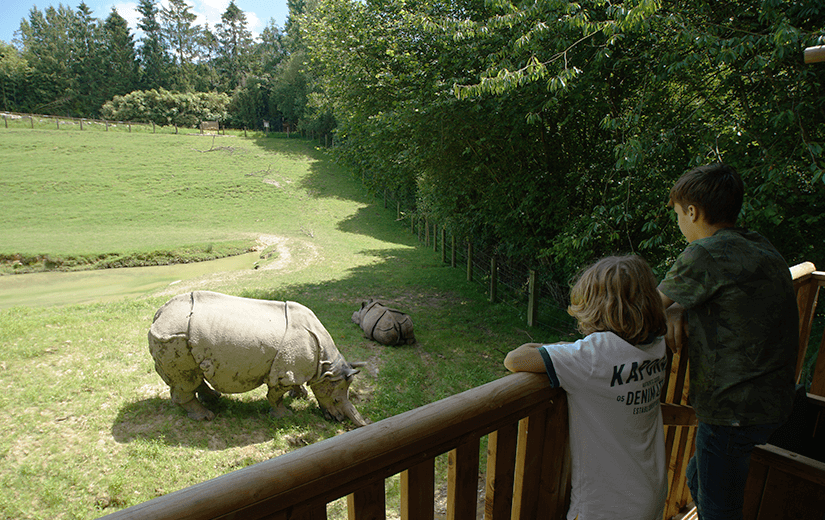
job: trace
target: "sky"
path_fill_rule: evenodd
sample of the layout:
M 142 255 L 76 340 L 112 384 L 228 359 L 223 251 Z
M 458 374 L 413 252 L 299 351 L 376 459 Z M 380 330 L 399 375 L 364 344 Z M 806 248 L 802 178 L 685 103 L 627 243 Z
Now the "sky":
M 43 13 L 50 5 L 56 8 L 61 4 L 76 9 L 82 0 L 0 0 L 0 40 L 10 44 L 23 19 L 28 19 L 30 11 L 34 6 Z M 288 13 L 287 0 L 235 0 L 235 5 L 246 14 L 247 27 L 256 38 L 272 18 L 278 27 L 283 29 Z M 139 15 L 136 10 L 139 0 L 84 0 L 94 17 L 103 20 L 110 14 L 112 6 L 127 21 L 137 42 L 139 38 L 135 35 L 137 22 Z M 230 0 L 185 0 L 192 7 L 191 12 L 197 15 L 196 25 L 208 25 L 212 28 L 221 21 L 221 16 L 229 5 Z M 165 0 L 160 1 L 165 4 Z

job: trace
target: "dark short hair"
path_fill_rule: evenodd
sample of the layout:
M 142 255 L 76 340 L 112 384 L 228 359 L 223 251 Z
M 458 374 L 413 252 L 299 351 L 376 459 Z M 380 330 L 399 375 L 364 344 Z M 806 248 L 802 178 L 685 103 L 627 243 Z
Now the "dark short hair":
M 708 224 L 726 223 L 735 224 L 743 203 L 744 186 L 740 176 L 732 166 L 721 163 L 698 167 L 683 174 L 671 189 L 669 207 L 677 203 L 684 208 L 690 205 L 700 208 Z

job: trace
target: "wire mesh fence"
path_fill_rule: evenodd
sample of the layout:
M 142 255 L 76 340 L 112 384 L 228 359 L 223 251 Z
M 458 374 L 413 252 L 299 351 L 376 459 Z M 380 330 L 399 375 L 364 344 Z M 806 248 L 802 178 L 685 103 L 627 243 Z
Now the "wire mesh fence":
M 509 305 L 525 317 L 525 324 L 562 335 L 571 335 L 576 333 L 575 320 L 565 313 L 569 288 L 552 279 L 548 266 L 540 267 L 536 261 L 533 266 L 529 261 L 520 262 L 498 256 L 471 239 L 454 235 L 447 229 L 420 212 L 403 208 L 405 203 L 386 191 L 382 194 L 385 207 L 396 206 L 398 221 L 403 223 L 425 247 L 431 247 L 435 253 L 440 253 L 442 261 L 454 268 L 466 270 L 467 280 L 482 287 L 492 302 Z

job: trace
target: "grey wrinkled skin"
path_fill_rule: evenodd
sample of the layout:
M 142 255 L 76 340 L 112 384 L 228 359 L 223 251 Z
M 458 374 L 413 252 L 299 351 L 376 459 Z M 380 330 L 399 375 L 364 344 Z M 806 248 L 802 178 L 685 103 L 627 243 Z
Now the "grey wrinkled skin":
M 283 403 L 283 395 L 288 391 L 294 396 L 308 396 L 304 384 L 310 387 L 326 417 L 342 421 L 348 418 L 359 427 L 368 424 L 348 399 L 348 390 L 359 365 L 348 363 L 340 353 L 330 335 L 311 310 L 295 302 L 280 302 L 236 297 L 207 291 L 196 291 L 173 297 L 157 311 L 148 335 L 149 349 L 155 363 L 155 369 L 169 387 L 172 401 L 186 410 L 190 418 L 197 420 L 211 420 L 215 415 L 198 400 L 220 397 L 220 393 L 243 393 L 265 384 L 269 387 L 267 398 L 271 406 L 271 416 L 280 417 L 289 413 Z
M 361 327 L 366 337 L 387 345 L 414 344 L 416 340 L 414 334 L 412 319 L 403 312 L 387 307 L 383 303 L 371 299 L 362 303 L 360 310 L 353 312 L 352 321 Z

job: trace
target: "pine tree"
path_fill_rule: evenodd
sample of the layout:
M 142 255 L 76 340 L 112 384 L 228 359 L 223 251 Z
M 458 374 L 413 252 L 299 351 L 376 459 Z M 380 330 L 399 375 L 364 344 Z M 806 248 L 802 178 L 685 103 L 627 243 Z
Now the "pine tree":
M 140 67 L 140 89 L 146 90 L 169 87 L 169 60 L 164 49 L 162 32 L 158 17 L 159 13 L 154 0 L 139 0 L 137 11 L 142 15 L 137 27 L 144 33 L 141 39 L 141 45 L 138 51 L 138 55 Z
M 106 87 L 106 101 L 117 95 L 122 95 L 139 88 L 139 74 L 138 65 L 134 42 L 126 20 L 113 7 L 104 24 L 104 39 L 107 58 Z

